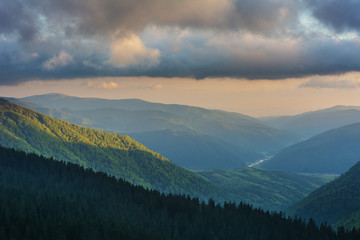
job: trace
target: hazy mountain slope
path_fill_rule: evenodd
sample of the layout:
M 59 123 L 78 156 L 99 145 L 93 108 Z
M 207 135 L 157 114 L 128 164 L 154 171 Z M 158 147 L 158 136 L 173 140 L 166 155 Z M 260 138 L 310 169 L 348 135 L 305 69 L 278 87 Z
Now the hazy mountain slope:
M 298 138 L 295 136 L 277 129 L 268 127 L 264 125 L 251 126 L 247 125 L 235 124 L 230 124 L 222 122 L 214 121 L 199 121 L 192 123 L 192 127 L 197 130 L 216 137 L 219 138 L 246 149 L 259 152 L 268 152 L 277 151 L 291 144 L 292 143 L 297 142 Z
M 112 125 L 117 131 L 128 133 L 133 131 L 137 132 L 144 131 L 151 131 L 168 129 L 173 130 L 183 130 L 190 129 L 219 138 L 232 144 L 250 150 L 259 152 L 276 151 L 297 141 L 298 137 L 281 130 L 266 126 L 256 119 L 242 114 L 226 112 L 217 110 L 210 110 L 197 107 L 169 104 L 151 103 L 136 99 L 112 100 L 89 98 L 79 98 L 56 94 L 48 94 L 23 98 L 23 100 L 64 111 L 78 117 L 83 117 L 91 120 L 97 122 L 96 128 L 107 129 Z M 118 111 L 108 110 L 110 109 L 118 109 Z M 75 109 L 76 111 L 68 112 Z
M 87 127 L 99 128 L 109 130 L 113 130 L 118 132 L 127 133 L 154 131 L 170 129 L 175 130 L 192 130 L 184 124 L 184 121 L 180 117 L 170 113 L 158 110 L 137 110 L 135 111 L 112 108 L 99 108 L 101 109 L 85 110 L 81 110 L 61 109 L 61 111 L 70 116 L 75 116 L 87 119 L 91 119 L 92 122 Z
M 344 127 L 331 130 L 313 137 L 307 140 L 291 146 L 281 151 L 272 158 L 261 165 L 261 167 L 272 169 L 277 169 L 295 172 L 306 173 L 331 173 L 340 174 L 345 172 L 352 166 L 360 160 L 360 124 L 352 124 Z
M 241 200 L 245 202 L 251 202 L 255 207 L 260 206 L 265 209 L 278 210 L 284 210 L 302 199 L 322 185 L 334 179 L 335 178 L 327 175 L 312 176 L 308 176 L 287 172 L 245 167 L 240 169 L 223 171 L 219 170 L 197 171 L 196 173 L 212 183 L 224 187 L 234 194 L 239 195 Z
M 156 191 L 149 191 L 142 188 L 133 186 L 126 182 L 118 180 L 103 173 L 96 173 L 89 169 L 85 170 L 77 165 L 56 161 L 35 155 L 0 147 L 0 214 L 1 218 L 0 239 L 102 239 L 125 239 L 130 240 L 147 239 L 152 240 L 181 239 L 242 239 L 246 240 L 259 239 L 277 240 L 282 239 L 315 240 L 330 239 L 336 240 L 359 239 L 360 232 L 342 233 L 337 234 L 328 227 L 317 228 L 312 221 L 308 224 L 298 219 L 293 220 L 286 218 L 281 214 L 265 212 L 243 204 L 225 203 L 223 207 L 216 205 L 210 200 L 207 204 L 185 196 L 170 195 L 166 196 Z
M 167 192 L 183 193 L 204 198 L 211 197 L 218 201 L 232 201 L 247 200 L 251 203 L 260 203 L 256 196 L 245 199 L 241 198 L 247 193 L 229 189 L 220 184 L 216 186 L 191 172 L 175 165 L 160 155 L 149 150 L 129 137 L 120 135 L 107 133 L 82 127 L 49 117 L 1 99 L 0 110 L 0 145 L 18 148 L 27 151 L 31 151 L 48 156 L 53 156 L 59 159 L 74 162 L 78 164 L 115 175 L 133 183 Z M 266 199 L 262 204 L 269 206 L 273 203 Z M 276 208 L 283 208 L 277 202 Z
M 199 117 L 216 120 L 223 121 L 230 123 L 237 123 L 241 122 L 247 125 L 252 125 L 261 123 L 257 119 L 249 116 L 238 113 L 228 112 L 217 110 L 211 110 L 198 107 L 174 104 L 165 104 L 148 102 L 138 99 L 126 99 L 114 100 L 94 98 L 82 98 L 69 96 L 61 94 L 45 94 L 43 95 L 37 95 L 23 98 L 23 100 L 52 108 L 61 109 L 66 108 L 76 110 L 89 110 L 105 108 L 112 108 L 133 111 L 154 110 L 166 112 L 186 117 Z
M 22 98 L 22 100 L 33 103 L 46 106 L 52 108 L 59 109 L 66 108 L 76 110 L 88 110 L 104 108 L 114 108 L 126 110 L 151 110 L 156 109 L 156 104 L 137 99 L 112 100 L 95 98 L 86 98 L 74 97 L 66 95 L 54 93 L 54 94 L 35 95 L 33 96 Z
M 306 138 L 308 138 L 326 131 L 336 128 L 351 124 L 360 122 L 360 107 L 350 106 L 337 106 L 330 108 L 311 112 L 307 112 L 302 114 L 291 116 L 275 117 L 259 118 L 266 124 L 277 128 L 296 133 Z
M 89 126 L 109 130 L 115 130 L 127 134 L 163 130 L 180 130 L 201 132 L 228 142 L 232 145 L 253 151 L 259 151 L 264 152 L 279 149 L 286 145 L 286 140 L 292 142 L 297 138 L 279 130 L 265 126 L 256 122 L 249 122 L 246 118 L 243 123 L 243 119 L 223 119 L 224 116 L 218 117 L 221 112 L 215 111 L 214 115 L 208 114 L 200 115 L 198 109 L 184 106 L 184 108 L 189 108 L 190 110 L 182 115 L 178 115 L 162 110 L 139 110 L 133 111 L 110 108 L 106 108 L 89 110 L 78 110 L 62 109 L 62 111 L 72 116 L 88 119 L 98 124 Z M 211 110 L 209 110 L 199 110 L 207 112 Z
M 171 162 L 159 154 L 149 150 L 139 143 L 127 136 L 113 134 L 78 126 L 64 121 L 58 120 L 4 100 L 0 100 L 0 145 L 17 148 L 27 151 L 33 152 L 47 156 L 52 156 L 58 159 L 73 162 L 86 167 L 90 167 L 98 171 L 103 171 L 121 178 L 133 183 L 167 192 L 182 193 L 198 196 L 205 198 L 212 195 L 221 196 L 221 192 L 215 193 L 216 188 L 191 172 L 180 167 Z
M 141 143 L 155 151 L 167 157 L 180 166 L 190 169 L 208 169 L 215 168 L 224 169 L 237 168 L 245 165 L 245 162 L 252 162 L 261 158 L 261 155 L 224 141 L 188 128 L 178 121 L 178 117 L 170 113 L 159 111 L 132 111 L 116 109 L 98 109 L 85 111 L 65 109 L 61 110 L 53 109 L 27 102 L 23 100 L 13 99 L 8 98 L 8 100 L 33 109 L 53 117 L 58 118 L 88 127 L 101 129 L 105 131 L 116 133 L 121 133 L 123 129 L 127 129 L 132 132 L 126 134 L 136 138 Z M 146 129 L 159 130 L 161 131 L 143 132 L 138 132 Z M 169 128 L 178 130 L 165 130 Z
M 175 163 L 181 166 L 189 169 L 198 170 L 210 169 L 214 168 L 219 169 L 233 169 L 245 166 L 246 162 L 252 162 L 256 160 L 261 159 L 262 155 L 236 147 L 227 142 L 208 135 L 193 131 L 162 130 L 160 131 L 137 133 L 128 134 L 133 138 L 155 151 L 170 159 Z
M 360 227 L 360 163 L 357 163 L 355 166 L 335 180 L 323 186 L 312 193 L 293 207 L 290 212 L 294 215 L 302 216 L 307 218 L 312 217 L 319 222 L 325 221 L 332 225 L 337 226 L 345 224 L 346 228 L 351 228 L 353 226 Z
M 76 116 L 54 108 L 50 108 L 43 105 L 41 105 L 29 102 L 24 100 L 13 98 L 2 98 L 13 103 L 20 105 L 51 117 L 67 121 L 74 124 L 91 127 L 91 125 L 96 125 L 97 123 L 92 121 L 89 119 L 80 116 Z

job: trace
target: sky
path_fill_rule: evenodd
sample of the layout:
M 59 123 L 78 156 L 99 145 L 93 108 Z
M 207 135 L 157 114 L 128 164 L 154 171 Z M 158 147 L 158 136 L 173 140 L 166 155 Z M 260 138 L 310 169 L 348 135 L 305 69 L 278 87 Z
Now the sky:
M 55 92 L 75 96 L 119 99 L 124 98 L 137 98 L 156 102 L 184 104 L 239 112 L 253 116 L 283 115 L 294 114 L 339 105 L 360 105 L 360 14 L 360 1 L 353 0 L 160 0 L 0 0 L 0 96 L 19 97 Z

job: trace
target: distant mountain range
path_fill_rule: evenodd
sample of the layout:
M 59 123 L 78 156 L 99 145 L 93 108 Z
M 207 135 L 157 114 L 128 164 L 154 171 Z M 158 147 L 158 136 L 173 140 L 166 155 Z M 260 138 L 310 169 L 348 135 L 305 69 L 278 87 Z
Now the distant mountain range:
M 16 104 L 0 99 L 0 145 L 19 149 L 66 161 L 72 162 L 98 171 L 102 171 L 114 176 L 122 178 L 132 183 L 167 193 L 177 193 L 186 194 L 203 199 L 212 198 L 218 202 L 227 201 L 247 201 L 256 203 L 271 210 L 278 209 L 284 209 L 288 205 L 300 200 L 304 196 L 321 185 L 326 180 L 311 177 L 292 174 L 282 174 L 282 177 L 272 177 L 278 174 L 262 170 L 243 170 L 255 172 L 250 180 L 249 176 L 238 174 L 228 179 L 228 184 L 216 180 L 212 177 L 205 177 L 204 173 L 200 176 L 176 165 L 161 155 L 148 149 L 144 146 L 127 136 L 104 132 L 83 127 L 60 120 L 52 118 Z M 263 188 L 258 190 L 255 194 L 248 194 L 249 187 L 245 187 L 248 183 L 262 181 L 269 178 L 268 186 L 272 185 L 278 189 L 282 187 L 289 193 L 289 198 L 283 194 L 284 201 L 279 201 L 279 197 L 271 195 L 278 195 L 278 192 Z M 262 191 L 267 194 L 268 198 L 259 200 Z M 295 185 L 300 187 L 297 189 L 291 189 Z M 235 187 L 236 191 L 230 185 Z
M 73 163 L 123 179 L 131 183 L 166 193 L 185 194 L 205 200 L 211 197 L 217 202 L 228 201 L 243 201 L 268 210 L 283 210 L 288 209 L 291 214 L 307 218 L 313 217 L 318 223 L 325 221 L 333 226 L 360 227 L 360 194 L 358 187 L 360 183 L 360 124 L 357 116 L 360 112 L 360 108 L 340 106 L 290 117 L 274 118 L 265 118 L 261 120 L 275 127 L 270 127 L 256 119 L 240 114 L 187 106 L 151 103 L 135 99 L 125 100 L 85 99 L 56 94 L 50 94 L 20 99 L 8 99 L 15 103 L 0 99 L 0 145 L 14 148 Z M 259 165 L 271 170 L 243 167 L 262 158 L 260 152 L 277 152 L 273 157 Z M 0 188 L 13 195 L 16 191 L 0 184 Z M 309 139 L 296 143 L 298 135 L 291 135 L 290 131 Z M 326 185 L 321 186 L 335 178 L 329 174 L 344 174 Z M 177 164 L 187 168 L 200 171 L 191 171 L 178 166 Z M 146 147 L 135 140 L 145 143 Z M 292 146 L 284 147 L 292 142 Z
M 299 140 L 296 135 L 264 125 L 257 119 L 241 114 L 181 105 L 151 103 L 136 99 L 120 100 L 112 100 L 89 98 L 79 98 L 56 94 L 48 94 L 18 99 L 8 99 L 17 103 L 49 115 L 58 118 L 80 125 L 112 132 L 126 134 L 134 137 L 144 144 L 173 160 L 177 164 L 190 169 L 207 169 L 216 168 L 229 169 L 239 167 L 263 158 L 259 153 L 277 151 Z M 223 158 L 218 154 L 210 154 L 209 149 L 213 149 L 213 152 L 224 153 Z M 203 164 L 204 160 L 199 159 L 199 155 L 203 156 L 202 159 L 208 159 L 208 164 Z M 162 146 L 178 144 L 178 147 L 166 147 Z M 199 142 L 200 138 L 204 139 L 204 136 L 208 136 L 207 140 Z M 197 144 L 189 148 L 189 143 Z M 180 155 L 186 157 L 186 159 L 180 159 Z
M 268 125 L 291 132 L 295 133 L 305 138 L 309 138 L 313 136 L 329 130 L 347 125 L 354 123 L 360 123 L 360 107 L 356 106 L 342 106 L 340 105 L 329 108 L 316 111 L 302 113 L 302 114 L 291 116 L 269 117 L 260 118 L 261 121 Z
M 290 211 L 291 214 L 307 218 L 313 217 L 318 223 L 326 221 L 329 224 L 336 227 L 343 225 L 347 228 L 360 227 L 360 163 L 357 163 L 355 166 L 335 180 L 323 186 L 316 190 L 307 197 L 294 206 Z
M 298 143 L 286 148 L 278 153 L 274 157 L 260 165 L 262 167 L 272 169 L 277 169 L 301 173 L 329 173 L 340 174 L 345 172 L 358 162 L 360 159 L 360 123 L 356 123 L 328 131 L 324 133 L 315 136 L 305 141 Z

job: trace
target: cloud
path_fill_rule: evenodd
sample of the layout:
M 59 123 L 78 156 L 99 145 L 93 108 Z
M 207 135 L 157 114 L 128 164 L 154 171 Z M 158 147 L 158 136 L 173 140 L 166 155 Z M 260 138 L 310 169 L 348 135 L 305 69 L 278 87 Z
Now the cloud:
M 163 87 L 163 85 L 162 84 L 158 84 L 154 86 L 154 89 L 162 89 Z
M 349 30 L 360 31 L 360 16 L 359 12 L 360 6 L 360 2 L 355 0 L 306 0 L 306 1 L 312 12 L 313 16 L 326 25 L 331 27 L 337 31 L 342 32 Z
M 131 35 L 131 36 L 124 38 L 117 39 L 112 42 L 110 46 L 110 58 L 109 63 L 122 68 L 129 66 L 134 65 L 150 66 L 158 64 L 159 62 L 160 51 L 157 49 L 147 48 L 143 43 L 139 37 L 135 35 Z
M 120 87 L 117 83 L 113 81 L 107 82 L 98 82 L 90 81 L 85 84 L 85 85 L 90 88 L 103 89 L 111 90 L 112 89 L 116 89 Z
M 343 40 L 320 34 L 313 36 L 266 36 L 248 33 L 230 33 L 218 35 L 210 31 L 188 30 L 187 34 L 176 43 L 176 51 L 174 51 L 173 39 L 178 37 L 171 35 L 175 32 L 170 31 L 168 35 L 164 34 L 159 41 L 152 42 L 150 46 L 145 46 L 146 38 L 132 37 L 125 39 L 114 40 L 108 53 L 88 55 L 88 48 L 83 52 L 71 52 L 76 55 L 69 65 L 65 54 L 54 55 L 44 59 L 45 54 L 38 49 L 32 50 L 40 53 L 39 57 L 35 58 L 23 68 L 18 68 L 19 63 L 14 60 L 14 51 L 5 52 L 3 62 L 0 57 L 0 62 L 7 66 L 0 83 L 10 84 L 31 79 L 66 79 L 97 76 L 107 77 L 128 76 L 172 77 L 209 78 L 225 77 L 255 79 L 277 79 L 319 75 L 341 74 L 351 71 L 360 71 L 360 40 L 356 39 Z M 57 71 L 49 71 L 48 69 L 57 69 Z
M 35 58 L 39 57 L 39 54 L 35 52 L 31 54 L 31 57 Z
M 310 0 L 151 0 L 144 1 L 124 0 L 94 0 L 90 1 L 76 0 L 0 0 L 0 85 L 9 85 L 31 80 L 60 79 L 69 79 L 91 77 L 139 76 L 209 78 L 225 77 L 255 79 L 278 79 L 304 76 L 337 74 L 353 71 L 360 71 L 360 38 L 352 38 L 344 39 L 329 35 L 325 25 L 335 29 L 340 32 L 358 29 L 358 3 L 354 1 Z M 298 19 L 306 13 L 312 15 L 322 24 L 308 32 L 312 26 L 304 24 Z
M 119 87 L 117 83 L 113 82 L 109 82 L 109 83 L 104 82 L 102 83 L 101 84 L 101 88 L 106 89 L 115 89 Z
M 65 66 L 70 63 L 73 59 L 73 57 L 64 51 L 61 51 L 58 56 L 55 56 L 43 63 L 43 68 L 46 70 L 53 70 L 59 67 L 61 67 Z
M 320 89 L 324 88 L 335 89 L 350 89 L 359 88 L 360 86 L 360 82 L 358 81 L 349 80 L 333 79 L 329 79 L 323 78 L 325 79 L 317 78 L 313 78 L 307 82 L 300 85 L 299 87 L 304 88 L 315 88 Z
M 82 38 L 110 36 L 118 31 L 123 34 L 142 32 L 145 28 L 152 25 L 161 26 L 177 26 L 183 28 L 231 30 L 243 30 L 260 33 L 271 33 L 280 30 L 290 22 L 296 21 L 298 0 L 266 0 L 179 0 L 175 1 L 161 0 L 136 1 L 130 0 L 95 0 L 91 1 L 75 0 L 29 0 L 25 1 L 19 0 L 2 0 L 0 4 L 0 32 L 8 36 L 19 35 L 20 40 L 26 42 L 32 42 L 38 39 L 47 39 L 53 35 L 62 36 L 66 38 Z
M 85 36 L 112 33 L 119 30 L 125 32 L 137 32 L 141 31 L 150 25 L 167 26 L 178 26 L 187 28 L 232 29 L 240 29 L 258 32 L 269 32 L 280 28 L 296 18 L 298 1 L 294 0 L 290 1 L 286 0 L 210 0 L 179 0 L 175 1 L 163 0 L 134 1 L 132 0 L 100 0 L 86 1 L 78 0 L 65 0 L 61 1 L 53 0 L 28 0 L 27 4 L 23 3 L 29 11 L 36 12 L 48 21 L 51 25 L 61 27 L 69 36 L 73 34 L 81 34 Z
M 360 41 L 356 39 L 346 40 L 337 39 L 321 34 L 314 36 L 293 36 L 273 37 L 247 33 L 232 33 L 219 35 L 215 35 L 211 32 L 199 32 L 191 31 L 186 38 L 182 39 L 182 44 L 178 46 L 181 50 L 176 52 L 172 51 L 171 44 L 167 45 L 163 44 L 164 49 L 160 49 L 162 54 L 160 63 L 147 71 L 139 72 L 139 75 L 173 77 L 192 77 L 200 79 L 210 77 L 226 77 L 256 79 L 277 79 L 299 77 L 314 75 L 338 74 L 350 71 L 360 71 L 360 56 L 358 52 L 360 49 Z M 167 42 L 171 42 L 171 37 Z
M 147 91 L 152 90 L 158 90 L 163 89 L 163 85 L 161 84 L 144 84 L 137 86 L 132 86 L 128 88 L 130 89 L 145 90 Z
M 85 67 L 87 67 L 99 70 L 103 69 L 103 67 L 99 65 L 94 63 L 87 60 L 83 60 L 82 63 Z
M 29 41 L 29 42 L 33 41 L 39 29 L 38 26 L 37 17 L 27 8 L 26 4 L 23 4 L 23 1 L 17 0 L 2 0 L 0 3 L 0 34 L 6 35 L 8 37 L 18 37 L 25 41 Z

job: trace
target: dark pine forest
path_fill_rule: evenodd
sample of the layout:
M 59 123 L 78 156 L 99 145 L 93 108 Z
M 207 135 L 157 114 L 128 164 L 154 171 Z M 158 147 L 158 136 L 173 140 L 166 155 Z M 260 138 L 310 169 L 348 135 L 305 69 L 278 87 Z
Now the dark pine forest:
M 90 169 L 85 169 L 75 164 L 63 162 L 29 153 L 0 147 L 0 239 L 110 239 L 260 239 L 274 239 L 279 240 L 298 239 L 315 240 L 328 239 L 360 239 L 360 234 L 358 230 L 345 231 L 342 227 L 335 231 L 329 226 L 322 224 L 318 226 L 311 220 L 307 222 L 299 218 L 292 219 L 285 217 L 283 213 L 269 213 L 242 203 L 226 203 L 219 205 L 210 199 L 207 203 L 182 195 L 165 195 L 155 191 L 150 191 L 141 187 L 132 185 L 124 181 Z

